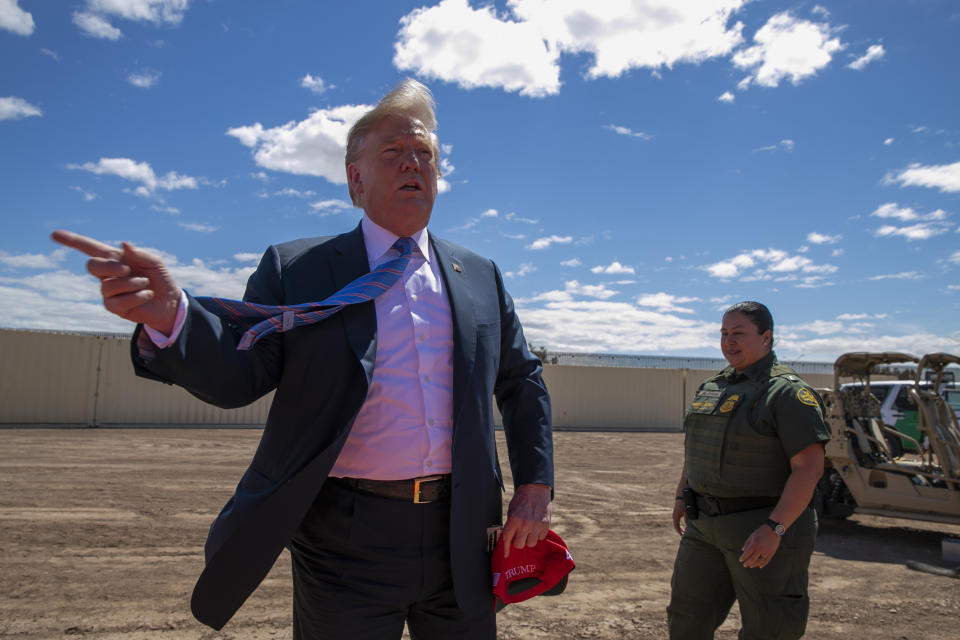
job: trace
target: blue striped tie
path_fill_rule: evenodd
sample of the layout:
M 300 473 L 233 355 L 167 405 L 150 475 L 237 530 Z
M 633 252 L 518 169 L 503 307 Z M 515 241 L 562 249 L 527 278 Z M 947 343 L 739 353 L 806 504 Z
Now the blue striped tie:
M 289 305 L 265 305 L 216 297 L 199 297 L 199 301 L 208 301 L 220 306 L 225 313 L 210 309 L 219 315 L 240 321 L 257 322 L 244 333 L 238 345 L 237 350 L 248 350 L 262 337 L 274 332 L 285 332 L 297 327 L 322 321 L 348 305 L 372 300 L 395 284 L 408 265 L 415 243 L 410 237 L 401 237 L 392 245 L 401 255 L 382 264 L 372 271 L 358 278 L 322 301 Z

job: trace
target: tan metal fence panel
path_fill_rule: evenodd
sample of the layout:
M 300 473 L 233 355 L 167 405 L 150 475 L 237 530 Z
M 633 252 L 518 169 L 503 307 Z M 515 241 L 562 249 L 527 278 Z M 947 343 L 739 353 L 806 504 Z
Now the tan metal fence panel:
M 273 393 L 244 408 L 224 410 L 202 402 L 180 388 L 136 377 L 129 358 L 129 338 L 9 330 L 0 328 L 0 424 L 187 425 L 263 425 Z M 552 398 L 554 424 L 559 428 L 596 429 L 680 430 L 685 409 L 702 381 L 716 372 L 699 370 L 557 365 L 544 365 L 544 377 Z M 829 375 L 807 374 L 805 378 L 815 389 L 833 384 Z
M 93 416 L 97 399 L 96 395 L 98 355 L 102 341 L 97 337 L 4 330 L 0 330 L 0 424 L 63 424 L 88 424 Z
M 561 428 L 680 430 L 683 414 L 683 399 L 680 372 L 675 370 L 629 368 L 623 367 L 592 367 L 545 365 L 544 378 L 551 396 L 554 424 Z
M 130 357 L 130 339 L 109 338 L 103 350 L 99 405 L 97 419 L 99 424 L 184 424 L 260 425 L 264 424 L 273 394 L 269 394 L 251 405 L 235 409 L 222 409 L 199 400 L 181 388 L 135 376 Z

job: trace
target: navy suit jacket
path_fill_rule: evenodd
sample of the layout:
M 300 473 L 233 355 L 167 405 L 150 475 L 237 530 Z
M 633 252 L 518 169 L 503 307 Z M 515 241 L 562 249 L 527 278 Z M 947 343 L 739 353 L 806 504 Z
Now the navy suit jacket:
M 137 375 L 180 385 L 199 398 L 226 409 L 245 405 L 276 389 L 260 444 L 234 493 L 211 526 L 205 548 L 206 566 L 194 589 L 191 606 L 196 619 L 219 630 L 260 583 L 298 527 L 330 471 L 369 389 L 378 344 L 374 302 L 352 305 L 320 323 L 263 338 L 249 351 L 235 350 L 243 328 L 221 318 L 190 297 L 186 323 L 176 342 L 145 362 L 136 346 L 140 328 L 134 336 L 132 354 Z M 490 560 L 486 548 L 486 527 L 501 522 L 503 484 L 494 438 L 492 397 L 501 410 L 514 484 L 537 483 L 554 486 L 550 405 L 540 363 L 529 351 L 499 270 L 490 260 L 431 235 L 431 240 L 449 295 L 454 335 L 453 375 L 452 488 L 450 534 L 452 576 L 458 604 L 467 614 L 492 606 Z M 291 304 L 321 300 L 370 270 L 360 226 L 340 236 L 304 239 L 269 247 L 249 281 L 244 299 L 265 304 Z

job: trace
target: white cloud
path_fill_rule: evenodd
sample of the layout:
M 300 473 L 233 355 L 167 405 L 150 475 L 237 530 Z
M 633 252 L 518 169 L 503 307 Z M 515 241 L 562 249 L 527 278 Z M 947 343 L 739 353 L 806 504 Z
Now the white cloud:
M 141 184 L 134 191 L 135 195 L 148 196 L 153 195 L 156 190 L 196 189 L 198 185 L 198 179 L 192 176 L 182 175 L 172 171 L 162 176 L 157 176 L 151 166 L 145 162 L 138 163 L 128 158 L 102 158 L 96 163 L 89 162 L 82 164 L 67 164 L 68 169 L 83 170 L 99 175 L 114 175 Z
M 311 190 L 302 191 L 292 188 L 285 188 L 274 192 L 274 196 L 286 196 L 304 199 L 315 196 L 315 192 Z M 334 202 L 343 202 L 341 201 L 331 201 Z
M 634 267 L 626 266 L 617 261 L 613 261 L 611 264 L 606 266 L 600 265 L 591 268 L 591 272 L 593 273 L 616 274 L 614 275 L 623 274 L 635 274 L 635 270 Z
M 780 143 L 776 145 L 770 145 L 754 149 L 753 152 L 767 152 L 780 150 L 784 150 L 788 152 L 792 152 L 795 145 L 793 140 L 785 139 L 780 141 Z
M 835 334 L 844 330 L 845 326 L 842 322 L 816 320 L 802 325 L 796 325 L 789 327 L 788 331 L 802 331 L 819 335 L 826 335 Z
M 632 304 L 605 300 L 574 300 L 559 291 L 534 301 L 518 301 L 518 314 L 522 320 L 527 338 L 536 343 L 546 345 L 550 350 L 588 352 L 643 353 L 672 352 L 682 354 L 695 350 L 717 348 L 719 323 L 701 321 L 654 310 L 642 309 Z
M 326 84 L 320 76 L 315 77 L 308 73 L 302 78 L 300 86 L 309 90 L 315 94 L 320 95 L 333 87 L 333 85 Z
M 213 268 L 200 259 L 195 259 L 190 265 L 182 265 L 170 268 L 172 275 L 181 286 L 195 295 L 213 295 L 238 299 L 241 298 L 246 288 L 246 283 L 255 266 Z
M 89 10 L 108 15 L 113 15 L 125 19 L 135 21 L 144 21 L 156 24 L 179 24 L 189 4 L 189 0 L 87 0 L 87 6 Z
M 735 101 L 735 97 L 733 93 L 729 91 L 726 91 L 717 98 L 717 100 L 723 102 L 728 103 L 732 103 Z
M 135 325 L 106 311 L 101 303 L 99 282 L 92 277 L 60 269 L 26 277 L 0 277 L 0 297 L 5 301 L 0 307 L 0 326 L 54 330 L 90 330 L 130 332 Z M 194 293 L 205 295 L 213 294 L 240 298 L 253 267 L 211 269 L 202 262 L 172 269 L 179 283 Z M 26 266 L 39 268 L 59 262 L 58 250 L 49 255 L 49 262 L 31 258 Z M 176 264 L 176 257 L 163 254 L 169 264 Z
M 890 137 L 884 140 L 883 144 L 887 146 L 889 146 L 893 144 L 895 140 L 894 138 Z
M 239 262 L 259 262 L 263 254 L 255 253 L 248 253 L 238 253 L 233 255 L 233 258 Z
M 801 357 L 810 360 L 833 360 L 843 353 L 859 351 L 870 351 L 874 352 L 889 351 L 914 353 L 919 354 L 937 352 L 955 352 L 957 341 L 960 335 L 948 336 L 939 336 L 927 333 L 894 335 L 873 332 L 851 331 L 850 333 L 828 337 L 804 338 L 787 338 L 782 335 L 777 346 L 778 355 L 782 358 Z
M 81 302 L 58 299 L 36 290 L 20 286 L 0 286 L 0 295 L 4 301 L 4 305 L 0 306 L 0 326 L 29 329 L 58 330 L 94 330 L 127 333 L 131 332 L 135 325 L 106 311 L 101 302 Z M 92 278 L 82 278 L 78 276 L 78 280 L 92 280 Z
M 781 275 L 781 280 L 788 280 L 793 278 L 782 278 L 783 274 L 794 276 L 801 274 L 828 274 L 836 272 L 838 268 L 830 264 L 817 265 L 809 258 L 799 255 L 792 256 L 785 251 L 774 249 L 758 249 L 742 252 L 732 258 L 703 267 L 711 276 L 725 280 L 736 278 L 745 281 L 773 279 L 773 274 Z M 813 277 L 801 282 L 807 285 L 822 283 L 822 278 Z M 752 269 L 751 273 L 746 273 Z
M 833 30 L 827 23 L 817 23 L 793 17 L 789 12 L 782 12 L 771 17 L 768 21 L 754 36 L 755 45 L 738 51 L 732 59 L 735 66 L 747 70 L 749 74 L 737 86 L 745 90 L 751 83 L 767 87 L 777 87 L 781 81 L 788 80 L 796 86 L 803 80 L 814 75 L 829 64 L 834 53 L 845 47 L 839 39 L 832 37 Z
M 535 24 L 501 20 L 492 6 L 471 9 L 466 0 L 443 0 L 435 6 L 418 8 L 403 17 L 395 46 L 394 65 L 401 70 L 410 70 L 427 77 L 455 83 L 465 88 L 494 87 L 535 97 L 556 94 L 560 88 L 558 59 L 559 49 L 545 41 Z
M 177 222 L 178 226 L 191 231 L 206 233 L 210 233 L 218 230 L 219 228 L 215 226 L 203 223 L 195 223 Z
M 140 88 L 151 88 L 157 85 L 161 76 L 161 72 L 150 70 L 145 70 L 143 71 L 129 74 L 127 78 L 129 83 Z
M 79 301 L 100 300 L 100 286 L 99 281 L 90 276 L 72 273 L 62 269 L 23 277 L 0 277 L 0 284 L 16 285 L 19 287 L 35 291 L 50 299 L 62 301 Z
M 465 88 L 492 87 L 537 98 L 560 92 L 560 53 L 589 54 L 593 62 L 586 72 L 588 78 L 617 77 L 635 67 L 655 70 L 682 62 L 698 64 L 713 57 L 728 55 L 742 40 L 742 23 L 727 27 L 731 15 L 743 6 L 743 0 L 672 2 L 668 0 L 648 0 L 644 2 L 612 2 L 585 4 L 577 0 L 508 0 L 506 12 L 500 16 L 492 5 L 473 9 L 466 0 L 443 0 L 436 6 L 419 8 L 403 17 L 395 48 L 394 64 L 396 68 L 455 83 Z
M 844 237 L 841 234 L 833 235 L 822 234 L 817 232 L 812 232 L 807 235 L 807 241 L 816 244 L 835 244 Z
M 346 184 L 344 161 L 347 132 L 357 119 L 373 107 L 366 105 L 346 105 L 327 109 L 316 110 L 305 120 L 266 129 L 260 123 L 228 129 L 227 135 L 237 138 L 242 144 L 253 149 L 253 158 L 258 165 L 267 169 L 322 177 L 334 184 Z
M 639 138 L 643 140 L 648 140 L 653 139 L 651 135 L 641 131 L 635 132 L 629 128 L 612 124 L 604 125 L 604 128 L 611 130 L 620 135 Z
M 95 200 L 97 196 L 95 193 L 89 192 L 77 186 L 70 186 L 69 188 L 81 194 L 84 200 L 88 202 Z
M 35 25 L 33 19 L 32 14 L 21 9 L 18 5 L 18 0 L 0 0 L 0 29 L 8 30 L 15 34 L 25 36 L 30 36 L 34 31 Z
M 849 64 L 848 68 L 855 70 L 862 70 L 870 63 L 884 57 L 885 51 L 882 45 L 871 45 L 868 49 L 866 53 Z
M 899 183 L 901 187 L 910 186 L 917 186 L 933 188 L 937 188 L 942 192 L 948 192 L 953 193 L 960 192 L 960 161 L 946 165 L 922 165 L 915 162 L 897 173 L 888 173 L 883 180 L 885 184 Z
M 877 218 L 898 220 L 902 222 L 913 222 L 917 224 L 899 227 L 894 225 L 884 225 L 873 232 L 876 237 L 902 236 L 909 240 L 925 240 L 944 233 L 950 230 L 950 225 L 946 222 L 947 214 L 942 208 L 926 214 L 917 213 L 910 207 L 902 207 L 894 202 L 888 202 L 879 206 L 870 215 Z
M 692 313 L 695 311 L 688 307 L 682 307 L 678 305 L 690 302 L 699 301 L 699 298 L 691 297 L 677 296 L 663 292 L 652 294 L 643 294 L 637 298 L 637 304 L 643 307 L 652 307 L 663 313 L 675 312 L 680 313 Z
M 115 40 L 122 38 L 122 32 L 111 24 L 111 17 L 138 22 L 148 22 L 157 26 L 164 25 L 179 25 L 189 4 L 189 0 L 86 0 L 86 11 L 73 12 L 73 21 L 86 35 L 97 38 Z
M 849 321 L 871 319 L 876 319 L 881 320 L 886 318 L 888 314 L 884 313 L 877 314 L 861 313 L 852 314 L 850 313 L 845 313 L 837 316 L 836 320 Z
M 603 299 L 607 299 L 618 294 L 620 292 L 608 288 L 604 285 L 584 285 L 575 280 L 565 282 L 565 292 L 571 295 L 577 295 Z
M 120 39 L 123 35 L 121 30 L 111 25 L 105 17 L 87 12 L 73 12 L 73 22 L 87 36 L 101 39 L 114 40 Z
M 880 206 L 869 215 L 886 219 L 893 218 L 904 222 L 921 221 L 933 221 L 944 220 L 947 216 L 946 212 L 941 209 L 936 210 L 928 214 L 920 214 L 910 207 L 901 207 L 896 203 L 886 203 Z
M 605 2 L 585 3 L 580 0 L 511 0 L 509 4 L 519 19 L 536 24 L 546 42 L 554 43 L 565 53 L 591 53 L 593 65 L 586 71 L 589 78 L 617 77 L 632 69 L 645 68 L 655 70 L 681 63 L 698 64 L 711 58 L 727 55 L 742 42 L 742 23 L 726 27 L 732 15 L 745 4 L 740 0 L 689 0 L 682 2 L 667 0 L 648 0 L 641 2 Z
M 949 257 L 949 261 L 954 263 L 956 264 L 960 264 L 960 251 L 956 251 Z
M 536 219 L 527 218 L 518 216 L 515 212 L 510 212 L 505 215 L 505 219 L 512 222 L 518 222 L 528 224 L 537 224 L 539 221 Z
M 486 210 L 480 214 L 480 218 L 493 217 L 498 217 L 498 210 L 490 208 Z
M 581 266 L 583 264 L 579 258 L 573 258 L 571 259 L 565 260 L 561 262 L 561 266 L 570 267 L 572 268 Z
M 339 199 L 329 199 L 310 203 L 309 205 L 312 210 L 319 212 L 321 216 L 331 215 L 336 214 L 353 207 L 352 203 Z
M 885 203 L 872 212 L 871 216 L 883 219 L 894 219 L 904 222 L 914 222 L 915 224 L 906 226 L 884 225 L 874 231 L 875 237 L 904 236 L 908 241 L 917 240 L 924 240 L 947 232 L 951 226 L 945 221 L 948 215 L 943 209 L 938 209 L 927 214 L 921 214 L 909 207 L 901 207 L 895 203 Z
M 43 111 L 21 98 L 12 96 L 0 98 L 0 121 L 11 119 L 19 119 L 34 116 L 41 116 Z
M 898 227 L 891 225 L 883 225 L 874 232 L 876 237 L 904 236 L 908 241 L 919 240 L 925 240 L 947 232 L 949 230 L 946 226 L 933 223 L 918 223 L 918 224 L 902 227 Z
M 0 264 L 12 268 L 47 269 L 56 268 L 63 260 L 67 254 L 67 248 L 53 250 L 50 254 L 11 254 L 0 249 Z
M 45 48 L 41 48 L 40 51 L 51 58 L 56 61 L 60 61 L 60 56 L 55 51 Z
M 537 267 L 530 263 L 522 263 L 517 271 L 509 271 L 504 273 L 504 276 L 508 278 L 523 277 L 532 272 L 537 271 Z
M 540 250 L 545 249 L 554 244 L 570 244 L 573 240 L 572 236 L 565 236 L 551 235 L 551 236 L 539 238 L 525 248 L 532 250 Z
M 892 274 L 888 274 L 873 276 L 868 279 L 874 281 L 893 279 L 914 280 L 922 279 L 924 277 L 922 273 L 915 271 L 909 271 Z

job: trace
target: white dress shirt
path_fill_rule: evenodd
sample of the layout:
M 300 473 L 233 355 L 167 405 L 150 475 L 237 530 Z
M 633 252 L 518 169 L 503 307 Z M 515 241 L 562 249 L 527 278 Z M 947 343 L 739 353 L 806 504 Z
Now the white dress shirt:
M 396 480 L 451 472 L 453 353 L 453 336 L 451 311 L 445 285 L 429 240 L 428 230 L 424 229 L 411 236 L 417 246 L 401 278 L 374 300 L 377 324 L 377 348 L 374 371 L 369 392 L 330 475 L 385 480 Z M 392 246 L 399 237 L 379 226 L 364 215 L 361 224 L 370 270 L 399 254 Z M 145 331 L 156 348 L 164 348 L 175 342 L 185 322 L 187 296 L 183 291 L 174 329 L 169 337 L 148 326 Z M 149 344 L 142 344 L 141 354 L 149 350 Z
M 428 231 L 424 229 L 411 236 L 417 246 L 401 279 L 374 301 L 377 321 L 377 352 L 370 390 L 330 475 L 387 480 L 403 479 L 450 472 L 452 432 L 453 335 L 451 312 L 445 285 L 429 241 Z M 365 215 L 361 224 L 370 270 L 398 254 L 392 247 L 398 236 L 377 225 Z

